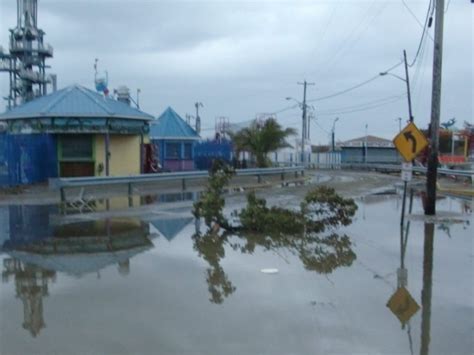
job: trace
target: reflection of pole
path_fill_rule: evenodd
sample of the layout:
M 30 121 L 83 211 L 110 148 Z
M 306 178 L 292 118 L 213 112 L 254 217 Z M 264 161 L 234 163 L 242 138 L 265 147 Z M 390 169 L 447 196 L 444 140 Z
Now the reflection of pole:
M 424 247 L 423 270 L 423 287 L 421 295 L 422 309 L 421 334 L 421 340 L 420 355 L 428 355 L 429 353 L 430 334 L 431 316 L 432 283 L 433 261 L 434 223 L 425 223 L 424 228 Z
M 403 199 L 402 200 L 402 209 L 401 214 L 400 225 L 402 226 L 404 225 L 405 207 L 406 203 L 407 185 L 407 181 L 404 181 Z

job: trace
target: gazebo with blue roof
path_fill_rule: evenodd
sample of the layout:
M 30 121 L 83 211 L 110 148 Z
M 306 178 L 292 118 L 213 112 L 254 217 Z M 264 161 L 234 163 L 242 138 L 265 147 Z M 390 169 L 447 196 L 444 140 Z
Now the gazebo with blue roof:
M 196 143 L 200 138 L 196 131 L 187 123 L 169 106 L 159 117 L 157 120 L 152 122 L 150 128 L 150 138 L 156 149 L 156 155 L 164 171 L 182 171 L 194 169 L 194 147 Z
M 0 138 L 0 145 L 6 152 L 0 162 L 0 171 L 8 171 L 8 185 L 28 184 L 45 181 L 50 177 L 93 176 L 102 175 L 107 176 L 130 175 L 139 174 L 143 167 L 143 144 L 148 135 L 149 123 L 154 117 L 124 103 L 78 85 L 73 85 L 28 102 L 0 115 L 0 124 L 6 125 L 6 132 Z

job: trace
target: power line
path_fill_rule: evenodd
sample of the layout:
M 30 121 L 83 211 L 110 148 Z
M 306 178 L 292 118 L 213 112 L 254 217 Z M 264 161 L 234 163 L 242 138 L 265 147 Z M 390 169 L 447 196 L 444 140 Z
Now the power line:
M 369 79 L 349 88 L 332 94 L 320 97 L 308 100 L 306 101 L 311 102 L 320 101 L 324 100 L 341 95 L 361 87 L 381 77 L 377 74 Z M 401 61 L 395 65 L 384 71 L 382 72 L 389 72 L 394 69 L 401 65 L 403 62 Z
M 337 108 L 327 109 L 318 110 L 318 114 L 323 114 L 332 112 L 336 111 L 347 110 L 358 109 L 367 107 L 372 105 L 389 101 L 393 101 L 395 99 L 399 99 L 406 96 L 406 92 L 401 94 L 388 96 L 386 97 L 359 104 L 345 107 L 341 108 Z
M 432 16 L 435 6 L 432 0 L 430 0 L 426 15 L 425 22 L 420 40 L 418 46 L 415 56 L 411 64 L 407 66 L 412 67 L 415 63 L 417 59 L 421 49 L 423 42 L 425 38 L 425 34 L 427 33 L 432 17 Z
M 376 104 L 368 105 L 365 107 L 357 108 L 359 109 L 347 110 L 335 111 L 322 113 L 319 115 L 327 115 L 346 114 L 358 112 L 366 111 L 383 106 L 394 103 L 401 100 L 406 95 L 401 95 L 400 97 L 391 99 L 381 103 Z
M 273 115 L 280 113 L 293 109 L 297 108 L 298 106 L 298 104 L 296 104 L 294 105 L 288 106 L 284 108 L 274 112 L 271 112 L 271 114 L 275 114 Z
M 405 1 L 406 0 L 402 0 L 402 2 L 404 6 L 412 16 L 422 29 L 424 29 L 424 25 L 421 22 L 408 5 Z M 433 42 L 434 38 L 430 35 L 432 34 L 427 33 L 427 34 Z

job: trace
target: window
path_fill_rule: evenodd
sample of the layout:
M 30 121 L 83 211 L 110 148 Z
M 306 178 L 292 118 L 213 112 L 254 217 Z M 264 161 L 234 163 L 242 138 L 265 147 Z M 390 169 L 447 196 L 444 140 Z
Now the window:
M 181 155 L 181 144 L 179 143 L 166 143 L 166 158 L 169 159 L 180 159 Z
M 68 135 L 61 137 L 61 158 L 64 160 L 93 160 L 93 135 Z
M 189 160 L 193 158 L 192 156 L 192 152 L 193 148 L 191 143 L 188 143 L 184 144 L 184 159 L 188 159 Z

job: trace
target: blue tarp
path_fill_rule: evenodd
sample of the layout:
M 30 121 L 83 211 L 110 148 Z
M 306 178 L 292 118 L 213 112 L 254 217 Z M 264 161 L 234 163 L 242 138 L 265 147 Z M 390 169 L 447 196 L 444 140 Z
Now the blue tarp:
M 49 134 L 26 134 L 16 135 L 4 134 L 0 136 L 0 186 L 10 186 L 30 184 L 45 182 L 51 177 L 58 177 L 58 167 L 56 137 Z

